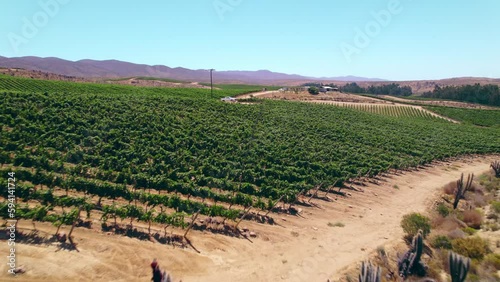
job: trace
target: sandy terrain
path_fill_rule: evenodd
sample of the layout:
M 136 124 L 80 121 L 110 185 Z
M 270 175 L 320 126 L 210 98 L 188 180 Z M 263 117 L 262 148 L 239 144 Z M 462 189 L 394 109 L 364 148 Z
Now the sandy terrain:
M 1 281 L 150 281 L 149 263 L 155 256 L 160 261 L 160 265 L 172 274 L 176 280 L 217 282 L 231 281 L 325 281 L 329 278 L 339 279 L 342 270 L 362 260 L 380 245 L 400 239 L 403 233 L 399 225 L 402 215 L 414 211 L 424 211 L 433 204 L 433 199 L 440 187 L 457 178 L 462 172 L 479 174 L 487 171 L 493 156 L 472 159 L 439 164 L 431 168 L 399 175 L 390 175 L 381 181 L 381 185 L 370 184 L 362 188 L 364 192 L 349 191 L 349 197 L 343 198 L 330 194 L 333 202 L 313 200 L 319 207 L 303 208 L 302 217 L 273 215 L 280 225 L 271 226 L 245 221 L 239 226 L 249 228 L 259 234 L 256 239 L 248 240 L 193 231 L 189 236 L 194 246 L 199 250 L 199 254 L 192 249 L 186 249 L 120 236 L 104 234 L 95 230 L 78 228 L 74 233 L 80 252 L 57 249 L 57 245 L 45 244 L 17 244 L 18 265 L 24 266 L 27 271 L 20 280 L 6 277 L 7 264 L 0 264 Z M 48 224 L 37 223 L 37 228 L 53 234 L 56 228 Z M 1 242 L 0 253 L 7 254 L 7 243 Z M 31 222 L 21 222 L 20 227 L 32 228 Z M 328 226 L 338 222 L 344 223 L 345 227 Z M 180 229 L 173 232 L 180 235 Z

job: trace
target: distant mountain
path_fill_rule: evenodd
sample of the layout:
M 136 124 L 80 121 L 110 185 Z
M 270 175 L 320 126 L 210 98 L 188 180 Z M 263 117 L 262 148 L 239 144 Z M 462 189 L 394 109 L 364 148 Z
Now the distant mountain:
M 20 68 L 45 72 L 69 76 L 88 78 L 113 78 L 124 77 L 145 76 L 161 78 L 167 78 L 185 81 L 209 82 L 208 70 L 193 70 L 179 67 L 173 68 L 162 65 L 156 65 L 152 66 L 144 64 L 138 64 L 114 60 L 107 60 L 101 61 L 88 59 L 77 61 L 76 62 L 53 57 L 42 58 L 33 56 L 10 58 L 0 56 L 0 67 L 11 68 Z M 266 70 L 260 70 L 258 71 L 218 71 L 213 75 L 218 83 L 239 83 L 262 84 L 281 84 L 285 82 L 300 81 L 320 81 L 324 80 L 341 81 L 383 81 L 382 79 L 357 77 L 353 76 L 322 78 L 317 78 L 291 74 L 279 73 Z

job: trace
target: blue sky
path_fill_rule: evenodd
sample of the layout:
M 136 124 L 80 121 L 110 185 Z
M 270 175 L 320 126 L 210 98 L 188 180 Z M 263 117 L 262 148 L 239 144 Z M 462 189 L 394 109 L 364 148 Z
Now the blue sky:
M 500 1 L 496 0 L 285 0 L 160 0 L 156 1 L 98 0 L 13 0 L 3 1 L 0 13 L 0 55 L 9 57 L 28 56 L 58 57 L 71 60 L 87 59 L 114 59 L 147 64 L 160 64 L 198 69 L 214 68 L 218 70 L 257 70 L 261 69 L 312 76 L 334 76 L 351 75 L 399 80 L 414 79 L 434 79 L 464 76 L 500 77 Z

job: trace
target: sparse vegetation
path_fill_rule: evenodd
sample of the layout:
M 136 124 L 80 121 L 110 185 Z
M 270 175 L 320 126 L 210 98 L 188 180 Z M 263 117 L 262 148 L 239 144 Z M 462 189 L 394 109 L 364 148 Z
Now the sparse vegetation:
M 464 256 L 474 259 L 480 260 L 489 253 L 491 252 L 489 248 L 488 242 L 480 237 L 476 236 L 471 236 L 473 237 L 460 238 L 452 240 L 452 250 L 457 253 Z
M 404 216 L 401 222 L 401 226 L 406 234 L 409 236 L 413 236 L 417 235 L 418 231 L 421 230 L 422 232 L 422 236 L 425 238 L 430 232 L 431 228 L 430 219 L 427 217 L 418 213 L 411 213 Z
M 443 203 L 440 203 L 438 204 L 436 209 L 439 214 L 443 217 L 445 217 L 449 215 L 450 214 L 450 210 L 447 206 L 447 205 Z
M 440 249 L 452 249 L 452 246 L 451 241 L 448 237 L 448 236 L 441 235 L 437 235 L 431 239 L 431 243 L 430 243 L 433 248 Z
M 337 222 L 335 223 L 329 222 L 328 225 L 330 227 L 345 227 L 345 224 L 341 222 Z
M 491 204 L 491 208 L 494 213 L 499 214 L 500 214 L 500 201 L 492 201 Z

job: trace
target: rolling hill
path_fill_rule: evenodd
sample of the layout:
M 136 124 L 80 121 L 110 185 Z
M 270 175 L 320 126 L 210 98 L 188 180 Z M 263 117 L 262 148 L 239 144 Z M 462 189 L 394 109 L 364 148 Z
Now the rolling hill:
M 102 61 L 85 59 L 86 60 L 71 61 L 53 57 L 44 58 L 31 56 L 25 57 L 9 58 L 0 56 L 0 67 L 11 68 L 20 68 L 45 72 L 69 76 L 88 78 L 111 78 L 141 76 L 164 78 L 186 81 L 208 82 L 209 78 L 208 71 L 203 69 L 194 70 L 180 67 L 173 68 L 162 65 L 154 65 L 138 64 L 114 60 L 106 60 Z M 356 81 L 383 81 L 383 79 L 358 77 L 354 76 L 323 78 L 317 78 L 298 75 L 273 72 L 268 70 L 248 71 L 217 71 L 216 75 L 218 83 L 239 83 L 262 84 L 285 84 L 294 83 L 300 81 L 321 80 Z

